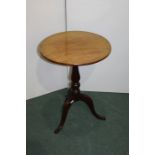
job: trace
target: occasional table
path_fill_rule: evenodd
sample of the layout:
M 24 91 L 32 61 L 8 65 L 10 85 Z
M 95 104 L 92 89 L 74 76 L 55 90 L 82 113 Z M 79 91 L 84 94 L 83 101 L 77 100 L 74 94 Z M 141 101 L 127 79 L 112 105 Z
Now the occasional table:
M 71 80 L 71 88 L 69 89 L 68 96 L 65 101 L 63 106 L 61 119 L 59 124 L 56 130 L 55 129 L 55 133 L 58 133 L 63 127 L 69 110 L 72 104 L 76 102 L 77 101 L 81 101 L 85 102 L 88 106 L 93 115 L 97 118 L 103 120 L 105 120 L 105 116 L 100 116 L 100 115 L 96 113 L 94 106 L 93 101 L 90 97 L 86 95 L 81 93 L 79 88 L 80 86 L 79 79 L 80 81 L 80 76 L 78 66 L 91 64 L 96 63 L 104 59 L 110 54 L 111 50 L 111 46 L 107 39 L 99 35 L 93 33 L 81 31 L 69 31 L 67 32 L 63 32 L 52 35 L 44 39 L 40 44 L 38 49 L 41 55 L 45 58 L 52 62 L 64 65 L 70 66 L 72 67 Z

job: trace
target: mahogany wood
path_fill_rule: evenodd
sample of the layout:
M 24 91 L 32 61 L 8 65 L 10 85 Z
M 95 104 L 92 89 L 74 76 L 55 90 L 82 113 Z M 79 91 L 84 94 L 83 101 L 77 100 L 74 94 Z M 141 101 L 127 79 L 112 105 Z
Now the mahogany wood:
M 88 106 L 93 115 L 98 119 L 105 120 L 105 116 L 100 116 L 95 110 L 94 105 L 92 99 L 88 96 L 84 94 L 81 93 L 79 88 L 80 86 L 79 79 L 80 81 L 80 76 L 78 68 L 78 66 L 74 66 L 72 67 L 71 82 L 71 87 L 69 92 L 70 92 L 67 98 L 64 103 L 62 110 L 62 114 L 60 122 L 56 130 L 55 131 L 56 134 L 60 132 L 60 131 L 63 127 L 66 120 L 67 115 L 70 108 L 73 103 L 75 103 L 75 102 L 80 100 L 86 103 Z
M 66 32 L 62 32 L 48 37 L 43 40 L 40 44 L 38 48 L 39 51 L 42 56 L 48 60 L 59 64 L 68 65 L 72 66 L 71 83 L 71 87 L 69 91 L 68 96 L 65 101 L 62 110 L 62 114 L 60 122 L 56 130 L 55 129 L 55 133 L 59 133 L 59 132 L 63 127 L 68 113 L 70 108 L 73 103 L 80 100 L 86 103 L 88 106 L 93 115 L 97 118 L 105 121 L 105 117 L 100 115 L 96 113 L 93 103 L 92 99 L 88 96 L 81 93 L 80 90 L 80 76 L 78 68 L 78 66 L 83 65 L 91 64 L 95 63 L 104 59 L 110 54 L 111 50 L 111 46 L 108 40 L 100 35 L 88 32 L 80 31 L 68 31 Z

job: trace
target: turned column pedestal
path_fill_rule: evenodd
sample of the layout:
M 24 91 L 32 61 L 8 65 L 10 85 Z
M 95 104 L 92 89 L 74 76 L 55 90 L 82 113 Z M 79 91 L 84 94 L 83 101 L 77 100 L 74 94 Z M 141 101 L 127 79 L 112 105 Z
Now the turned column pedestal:
M 80 81 L 80 76 L 78 68 L 78 66 L 74 66 L 72 67 L 71 82 L 71 87 L 68 93 L 69 93 L 67 98 L 66 99 L 63 106 L 61 119 L 57 129 L 56 128 L 55 133 L 58 133 L 63 127 L 69 110 L 72 104 L 75 103 L 75 102 L 80 100 L 87 104 L 90 110 L 95 117 L 102 120 L 105 120 L 105 117 L 104 116 L 100 116 L 100 115 L 96 113 L 93 103 L 92 99 L 88 96 L 84 94 L 81 93 L 79 88 L 80 86 L 79 79 Z

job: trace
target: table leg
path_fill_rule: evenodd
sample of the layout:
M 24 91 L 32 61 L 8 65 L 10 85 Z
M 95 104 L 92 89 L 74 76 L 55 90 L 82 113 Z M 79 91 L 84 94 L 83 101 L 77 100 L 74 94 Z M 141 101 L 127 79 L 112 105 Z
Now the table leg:
M 57 133 L 63 128 L 67 115 L 69 110 L 71 106 L 75 101 L 74 99 L 70 97 L 71 98 L 66 99 L 66 100 L 63 106 L 62 110 L 62 114 L 60 122 L 57 129 L 56 128 L 55 133 Z
M 99 119 L 104 120 L 106 119 L 105 116 L 102 116 L 98 114 L 97 113 L 95 110 L 94 103 L 93 105 L 93 100 L 88 96 L 84 94 L 80 94 L 79 98 L 80 98 L 81 101 L 85 102 L 88 106 L 90 110 L 95 117 Z

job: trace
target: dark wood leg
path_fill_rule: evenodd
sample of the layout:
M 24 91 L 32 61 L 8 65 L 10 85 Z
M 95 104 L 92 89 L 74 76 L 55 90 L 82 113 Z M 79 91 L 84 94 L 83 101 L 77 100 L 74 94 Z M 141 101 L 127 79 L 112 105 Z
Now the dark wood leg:
M 79 90 L 80 85 L 79 80 L 80 80 L 80 76 L 78 68 L 78 66 L 74 66 L 72 67 L 71 82 L 71 87 L 69 92 L 68 97 L 65 102 L 63 106 L 61 119 L 59 124 L 56 130 L 55 131 L 56 134 L 60 132 L 59 131 L 63 128 L 68 112 L 70 108 L 73 103 L 80 100 L 86 103 L 94 116 L 99 119 L 105 120 L 105 117 L 104 116 L 100 116 L 100 115 L 96 113 L 93 103 L 92 99 L 88 96 L 80 93 L 80 88 Z
M 62 114 L 60 122 L 56 130 L 55 129 L 55 133 L 57 133 L 63 128 L 67 115 L 69 110 L 71 106 L 75 101 L 74 99 L 70 98 L 66 100 L 63 106 L 62 110 Z
M 80 94 L 80 96 L 79 97 L 81 101 L 85 102 L 88 106 L 90 110 L 95 117 L 99 119 L 104 120 L 106 119 L 105 116 L 102 116 L 96 113 L 95 108 L 93 102 L 93 100 L 88 96 L 84 94 Z

